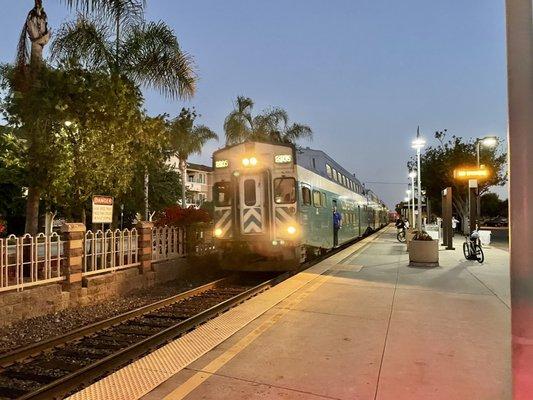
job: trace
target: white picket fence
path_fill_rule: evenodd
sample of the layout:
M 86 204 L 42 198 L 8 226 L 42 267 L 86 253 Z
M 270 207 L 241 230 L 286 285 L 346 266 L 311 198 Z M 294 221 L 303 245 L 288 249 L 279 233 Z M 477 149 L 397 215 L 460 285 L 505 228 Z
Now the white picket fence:
M 152 230 L 152 261 L 162 261 L 186 256 L 185 233 L 184 228 L 164 226 L 165 227 L 154 227 Z
M 83 247 L 83 266 L 82 275 L 91 275 L 115 271 L 140 265 L 138 254 L 138 235 L 137 231 L 134 227 L 133 229 L 99 231 L 93 232 L 88 230 L 85 235 Z
M 41 233 L 36 236 L 26 234 L 22 237 L 18 237 L 11 235 L 4 239 L 0 239 L 0 292 L 10 290 L 14 290 L 21 291 L 28 287 L 60 281 L 64 279 L 61 269 L 64 258 L 63 253 L 63 243 L 60 236 L 56 233 L 49 235 Z

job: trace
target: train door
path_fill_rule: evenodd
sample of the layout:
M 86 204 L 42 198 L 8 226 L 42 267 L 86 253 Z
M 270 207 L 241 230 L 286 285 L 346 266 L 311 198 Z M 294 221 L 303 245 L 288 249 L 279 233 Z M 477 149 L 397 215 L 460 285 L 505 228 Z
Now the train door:
M 246 235 L 257 235 L 264 234 L 267 229 L 267 216 L 265 206 L 265 186 L 266 188 L 265 176 L 261 174 L 255 174 L 251 175 L 243 175 L 239 183 L 240 226 L 241 234 Z

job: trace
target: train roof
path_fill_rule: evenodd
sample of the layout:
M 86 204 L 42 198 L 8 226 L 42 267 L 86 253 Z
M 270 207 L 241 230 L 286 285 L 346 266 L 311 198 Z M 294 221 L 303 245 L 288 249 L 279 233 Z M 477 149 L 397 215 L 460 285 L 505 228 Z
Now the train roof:
M 376 203 L 384 204 L 372 190 L 364 188 L 364 184 L 352 173 L 347 170 L 338 163 L 324 151 L 313 149 L 307 147 L 305 148 L 296 148 L 296 164 L 307 169 L 319 174 L 327 179 L 336 182 L 328 174 L 326 168 L 326 163 L 337 171 L 356 184 L 361 189 L 360 193 L 365 194 Z

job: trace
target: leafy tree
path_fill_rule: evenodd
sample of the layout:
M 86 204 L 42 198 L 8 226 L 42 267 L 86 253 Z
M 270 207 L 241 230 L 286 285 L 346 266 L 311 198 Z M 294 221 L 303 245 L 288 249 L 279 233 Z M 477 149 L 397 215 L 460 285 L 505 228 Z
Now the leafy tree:
M 186 208 L 186 191 L 185 182 L 187 163 L 188 158 L 194 154 L 200 154 L 205 143 L 210 140 L 214 139 L 218 140 L 218 136 L 210 129 L 203 125 L 195 125 L 194 122 L 198 115 L 195 110 L 182 108 L 180 114 L 175 118 L 169 122 L 168 131 L 171 153 L 179 159 L 179 168 L 181 172 L 181 181 L 182 185 L 181 194 L 182 197 L 181 202 L 182 207 Z
M 507 216 L 508 212 L 507 210 L 508 206 L 507 201 L 508 200 L 502 201 L 496 193 L 492 193 L 488 192 L 481 196 L 481 210 L 484 216 L 492 217 L 503 216 Z
M 22 162 L 19 156 L 22 152 L 23 144 L 21 140 L 14 135 L 12 130 L 0 125 L 0 220 L 5 219 L 5 223 L 0 222 L 0 224 L 9 226 L 10 232 L 20 234 L 23 230 L 24 200 L 24 193 L 23 180 L 24 172 Z
M 465 141 L 462 137 L 453 136 L 447 140 L 446 131 L 434 133 L 439 145 L 427 147 L 422 153 L 421 160 L 422 185 L 425 189 L 433 210 L 441 210 L 441 204 L 442 190 L 447 187 L 453 187 L 453 206 L 464 222 L 467 213 L 468 189 L 468 182 L 461 181 L 454 179 L 453 174 L 454 169 L 467 166 L 471 167 L 476 166 L 476 149 L 475 141 Z M 492 186 L 502 186 L 507 180 L 506 167 L 506 154 L 496 147 L 491 149 L 484 149 L 481 154 L 480 163 L 490 169 L 491 174 L 489 179 L 479 182 L 479 190 L 481 195 L 486 192 Z M 410 160 L 407 168 L 412 169 L 416 167 L 416 161 Z
M 235 103 L 235 107 L 225 119 L 224 126 L 226 141 L 228 145 L 239 143 L 249 140 L 254 140 L 287 143 L 296 143 L 299 139 L 312 137 L 312 131 L 310 127 L 306 125 L 295 123 L 289 124 L 289 120 L 287 112 L 280 108 L 272 108 L 264 111 L 256 116 L 252 116 L 252 112 L 254 103 L 252 99 L 242 96 L 238 96 Z

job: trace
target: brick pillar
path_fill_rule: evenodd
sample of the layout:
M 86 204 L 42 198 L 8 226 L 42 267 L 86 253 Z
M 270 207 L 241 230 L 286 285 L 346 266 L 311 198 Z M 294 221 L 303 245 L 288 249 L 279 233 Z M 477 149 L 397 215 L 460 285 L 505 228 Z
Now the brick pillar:
M 138 239 L 138 253 L 140 265 L 139 269 L 141 274 L 145 273 L 152 270 L 152 238 L 153 222 L 141 221 L 136 226 L 137 231 L 139 236 Z
M 81 289 L 82 283 L 83 253 L 83 240 L 87 229 L 83 223 L 64 223 L 61 227 L 62 238 L 64 241 L 64 253 L 65 259 L 63 263 L 63 273 L 66 277 L 64 288 L 69 291 L 76 291 L 77 289 Z

